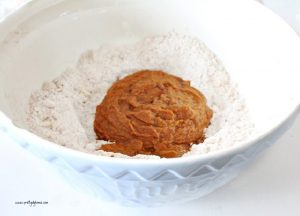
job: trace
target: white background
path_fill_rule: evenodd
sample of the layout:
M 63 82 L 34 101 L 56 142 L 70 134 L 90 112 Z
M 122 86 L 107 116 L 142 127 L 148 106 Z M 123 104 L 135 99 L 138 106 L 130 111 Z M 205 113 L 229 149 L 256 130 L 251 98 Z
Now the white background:
M 108 216 L 121 215 L 128 216 L 153 215 L 157 216 L 164 215 L 180 216 L 187 215 L 191 216 L 198 215 L 246 216 L 269 215 L 275 216 L 279 215 L 300 216 L 300 114 L 296 121 L 286 134 L 279 139 L 274 145 L 246 169 L 242 173 L 239 177 L 222 188 L 203 198 L 186 204 L 175 206 L 156 208 L 134 208 L 120 206 L 113 204 L 100 202 L 77 192 L 64 183 L 51 167 L 43 161 L 36 158 L 8 140 L 0 132 L 0 215 L 7 216 L 61 215 L 89 215 Z M 300 33 L 300 0 L 263 0 L 265 4 L 283 17 Z M 23 0 L 0 0 L 0 17 L 9 11 L 7 7 L 15 7 Z M 47 205 L 32 206 L 15 204 L 16 201 L 28 201 L 26 200 L 47 201 Z

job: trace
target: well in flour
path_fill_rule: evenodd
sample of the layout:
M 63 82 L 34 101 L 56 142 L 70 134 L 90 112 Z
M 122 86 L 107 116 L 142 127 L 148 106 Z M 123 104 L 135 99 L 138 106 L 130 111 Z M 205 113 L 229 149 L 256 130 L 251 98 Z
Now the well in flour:
M 76 66 L 69 68 L 54 80 L 44 83 L 41 88 L 32 94 L 29 103 L 27 120 L 30 130 L 44 138 L 61 145 L 81 151 L 99 155 L 130 158 L 160 158 L 156 156 L 142 155 L 131 157 L 121 154 L 95 150 L 106 141 L 97 141 L 93 128 L 93 123 L 95 116 L 95 108 L 101 102 L 107 91 L 114 81 L 135 71 L 147 69 L 152 70 L 161 70 L 191 81 L 191 86 L 199 89 L 205 96 L 208 104 L 212 109 L 214 114 L 210 125 L 205 132 L 206 138 L 202 144 L 192 146 L 192 150 L 182 157 L 225 149 L 245 141 L 253 135 L 254 127 L 248 116 L 247 106 L 238 91 L 237 87 L 230 78 L 222 64 L 212 52 L 208 49 L 204 43 L 195 38 L 175 33 L 148 37 L 133 45 L 113 46 L 103 46 L 96 50 L 89 50 L 81 56 Z

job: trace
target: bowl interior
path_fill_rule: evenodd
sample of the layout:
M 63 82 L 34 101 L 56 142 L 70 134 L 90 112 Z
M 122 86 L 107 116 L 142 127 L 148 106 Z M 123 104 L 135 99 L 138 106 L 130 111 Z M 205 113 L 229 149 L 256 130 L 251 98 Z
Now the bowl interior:
M 265 133 L 280 123 L 293 111 L 300 101 L 300 86 L 297 79 L 300 69 L 299 55 L 300 45 L 298 37 L 284 22 L 267 10 L 246 1 L 231 0 L 227 1 L 208 0 L 204 1 L 190 0 L 186 1 L 174 0 L 161 1 L 157 0 L 148 1 L 128 0 L 123 1 L 91 0 L 80 1 L 64 0 L 49 1 L 41 0 L 29 4 L 0 24 L 0 110 L 16 122 L 18 126 L 26 128 L 26 109 L 30 93 L 39 88 L 44 81 L 52 79 L 60 74 L 67 67 L 75 64 L 81 53 L 89 49 L 94 49 L 104 44 L 112 44 L 133 43 L 146 36 L 174 31 L 197 37 L 204 41 L 219 57 L 238 86 L 249 107 L 251 118 L 261 133 Z

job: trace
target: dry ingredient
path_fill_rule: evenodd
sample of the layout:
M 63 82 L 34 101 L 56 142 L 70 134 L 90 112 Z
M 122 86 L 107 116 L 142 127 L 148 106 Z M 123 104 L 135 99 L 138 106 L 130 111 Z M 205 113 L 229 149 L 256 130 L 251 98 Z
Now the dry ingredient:
M 161 70 L 191 81 L 191 86 L 200 90 L 206 97 L 208 106 L 212 109 L 213 113 L 210 126 L 205 131 L 206 138 L 202 144 L 192 146 L 191 150 L 182 156 L 196 155 L 224 149 L 248 140 L 253 134 L 254 126 L 249 117 L 246 105 L 239 93 L 236 85 L 231 81 L 229 76 L 222 64 L 210 50 L 202 42 L 195 38 L 175 33 L 168 34 L 149 37 L 135 44 L 119 46 L 103 46 L 96 50 L 90 50 L 83 54 L 75 67 L 70 67 L 57 78 L 43 84 L 42 88 L 33 93 L 29 101 L 28 114 L 28 125 L 30 130 L 44 138 L 70 148 L 99 155 L 129 158 L 135 158 L 158 159 L 157 155 L 146 155 L 140 154 L 131 157 L 123 154 L 98 150 L 103 144 L 107 144 L 107 141 L 98 140 L 93 128 L 93 124 L 95 117 L 96 107 L 103 99 L 107 91 L 115 81 L 135 71 L 142 70 Z

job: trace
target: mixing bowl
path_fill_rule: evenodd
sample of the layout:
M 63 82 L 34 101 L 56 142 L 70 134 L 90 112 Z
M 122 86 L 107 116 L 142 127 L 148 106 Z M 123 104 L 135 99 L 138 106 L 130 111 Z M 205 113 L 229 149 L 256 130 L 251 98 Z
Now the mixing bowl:
M 254 1 L 229 0 L 225 1 L 211 0 L 202 1 L 192 0 L 149 0 L 145 1 L 133 0 L 84 0 L 80 1 L 66 0 L 36 0 L 24 6 L 4 20 L 0 25 L 0 130 L 18 145 L 49 163 L 61 173 L 64 179 L 77 189 L 96 198 L 127 204 L 146 205 L 155 205 L 188 201 L 205 195 L 231 180 L 260 152 L 274 142 L 289 126 L 297 113 L 300 97 L 300 88 L 298 75 L 300 70 L 300 41 L 295 32 L 277 16 Z M 81 53 L 89 49 L 94 49 L 103 44 L 116 44 L 131 43 L 149 35 L 166 33 L 174 31 L 200 38 L 217 54 L 238 86 L 249 107 L 251 118 L 255 124 L 258 132 L 251 140 L 224 150 L 203 155 L 180 158 L 157 160 L 111 158 L 93 155 L 69 149 L 50 142 L 35 135 L 26 130 L 26 107 L 31 92 L 40 87 L 43 82 L 54 78 L 67 67 L 75 64 Z

